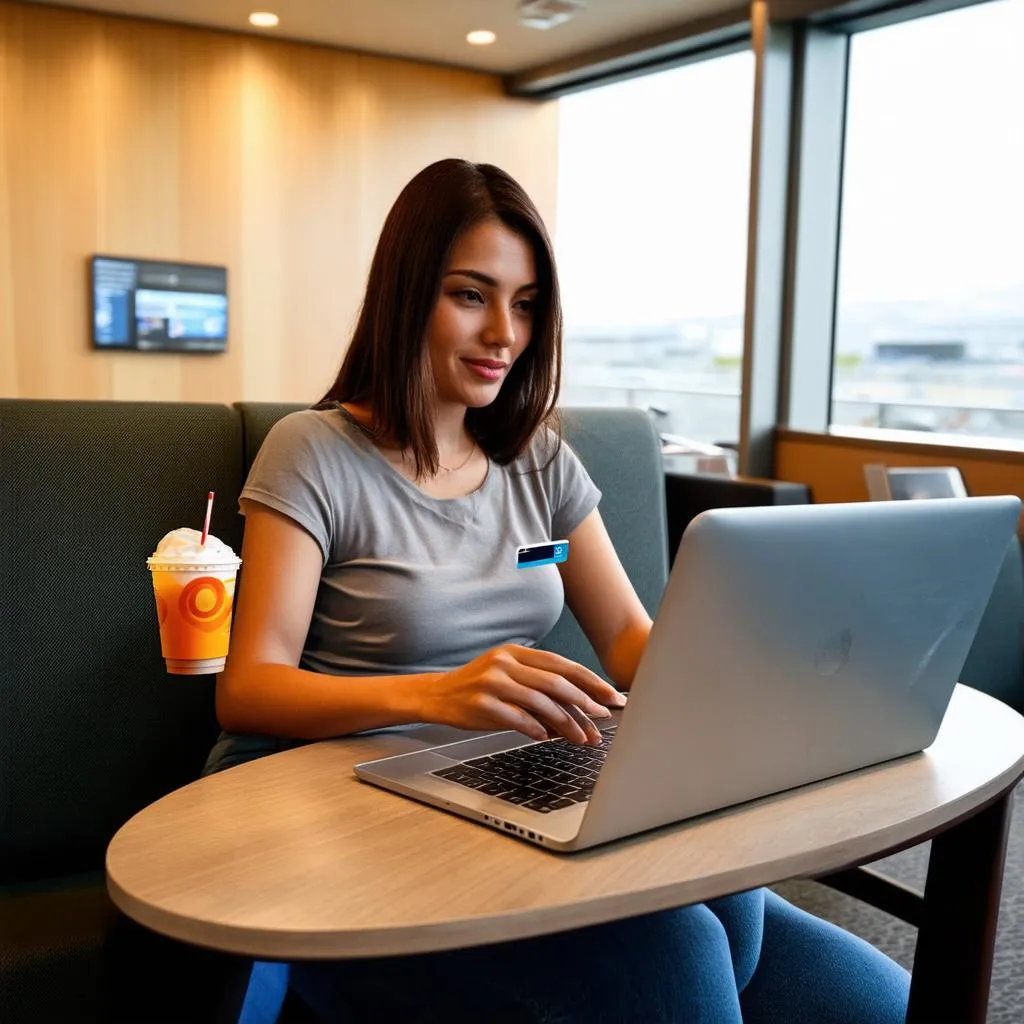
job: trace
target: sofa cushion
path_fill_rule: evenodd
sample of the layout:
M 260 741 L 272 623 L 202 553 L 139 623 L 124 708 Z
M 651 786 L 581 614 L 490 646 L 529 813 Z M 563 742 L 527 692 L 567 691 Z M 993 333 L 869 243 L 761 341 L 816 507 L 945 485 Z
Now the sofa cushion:
M 230 957 L 167 939 L 132 922 L 115 908 L 106 891 L 102 872 L 9 888 L 0 904 L 0 1020 L 10 1024 L 52 1022 L 63 1024 L 175 1024 L 213 1022 L 224 998 L 233 965 Z
M 68 1024 L 104 1019 L 107 1010 L 104 989 L 104 951 L 107 938 L 119 915 L 107 896 L 101 874 L 89 879 L 75 880 L 69 887 L 40 892 L 5 892 L 0 908 L 0 1021 L 64 1021 Z
M 237 549 L 242 527 L 235 505 L 243 469 L 239 414 L 226 406 L 209 404 L 50 401 L 9 399 L 0 403 L 0 713 L 0 883 L 100 869 L 109 838 L 124 821 L 153 800 L 198 776 L 216 733 L 212 677 L 176 677 L 166 674 L 160 652 L 152 588 L 145 560 L 165 531 L 184 525 L 202 526 L 207 491 L 217 491 L 211 531 Z

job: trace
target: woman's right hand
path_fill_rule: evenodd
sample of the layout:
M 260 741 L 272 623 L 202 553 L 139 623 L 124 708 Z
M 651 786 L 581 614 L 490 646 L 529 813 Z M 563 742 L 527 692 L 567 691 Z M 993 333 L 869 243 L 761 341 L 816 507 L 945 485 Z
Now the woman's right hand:
M 508 643 L 487 651 L 460 668 L 439 675 L 422 687 L 419 694 L 423 702 L 423 720 L 474 730 L 517 730 L 538 741 L 559 735 L 576 744 L 601 743 L 600 732 L 588 716 L 606 719 L 609 715 L 608 707 L 623 707 L 626 697 L 586 667 L 555 653 Z

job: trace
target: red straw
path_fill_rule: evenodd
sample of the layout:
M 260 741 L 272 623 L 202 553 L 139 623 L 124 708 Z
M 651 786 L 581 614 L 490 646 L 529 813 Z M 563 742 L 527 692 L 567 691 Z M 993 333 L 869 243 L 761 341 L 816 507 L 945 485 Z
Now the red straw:
M 208 535 L 214 496 L 214 492 L 210 491 L 208 494 L 205 518 L 202 532 L 201 543 L 201 547 L 205 545 Z

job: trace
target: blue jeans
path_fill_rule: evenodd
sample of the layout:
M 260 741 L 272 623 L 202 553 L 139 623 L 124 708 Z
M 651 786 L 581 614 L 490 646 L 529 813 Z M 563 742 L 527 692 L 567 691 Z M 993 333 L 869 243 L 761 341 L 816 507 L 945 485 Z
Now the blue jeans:
M 910 982 L 907 972 L 867 943 L 796 908 L 768 890 L 760 889 L 703 904 L 539 938 L 465 950 L 385 959 L 291 965 L 291 985 L 323 1020 L 358 1024 L 442 1024 L 606 1024 L 854 1024 L 903 1024 Z
M 769 890 L 759 889 L 699 904 L 547 936 L 462 950 L 388 958 L 287 964 L 257 963 L 239 1024 L 273 1024 L 289 983 L 323 1021 L 351 1024 L 480 1024 L 663 1024 L 903 1024 L 909 992 L 909 973 L 868 943 L 789 904 Z M 248 744 L 222 742 L 207 763 L 206 774 L 271 751 L 276 745 L 253 737 Z

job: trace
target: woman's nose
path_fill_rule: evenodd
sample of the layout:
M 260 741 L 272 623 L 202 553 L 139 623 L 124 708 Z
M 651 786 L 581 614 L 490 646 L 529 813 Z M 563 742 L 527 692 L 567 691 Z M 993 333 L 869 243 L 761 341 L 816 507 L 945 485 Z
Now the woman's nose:
M 492 309 L 486 327 L 484 341 L 489 344 L 509 346 L 513 344 L 515 339 L 512 311 L 496 305 Z

